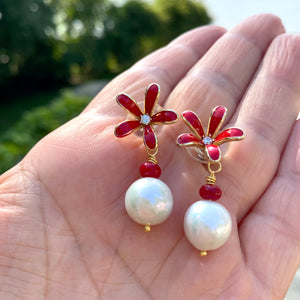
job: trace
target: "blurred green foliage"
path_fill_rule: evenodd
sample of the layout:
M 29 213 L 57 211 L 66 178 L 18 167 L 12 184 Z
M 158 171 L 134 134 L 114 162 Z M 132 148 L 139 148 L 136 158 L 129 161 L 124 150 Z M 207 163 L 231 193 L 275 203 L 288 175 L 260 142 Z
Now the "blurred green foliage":
M 59 97 L 49 104 L 48 105 L 36 108 L 31 111 L 25 112 L 20 120 L 8 130 L 1 135 L 0 140 L 0 174 L 14 165 L 23 158 L 26 153 L 31 149 L 33 145 L 46 135 L 67 121 L 78 115 L 88 103 L 89 101 L 88 97 L 76 95 L 69 90 L 64 90 Z
M 148 2 L 133 0 L 125 1 L 120 4 L 107 0 L 0 0 L 0 87 L 1 91 L 0 100 L 0 128 L 0 173 L 6 170 L 21 160 L 31 147 L 40 139 L 51 131 L 78 114 L 87 103 L 88 99 L 65 91 L 54 101 L 48 104 L 51 93 L 56 93 L 57 88 L 69 84 L 74 84 L 82 82 L 88 79 L 103 78 L 110 78 L 130 67 L 135 61 L 165 44 L 186 30 L 209 23 L 211 20 L 203 5 L 198 0 L 155 0 Z M 9 126 L 14 120 L 20 116 L 20 107 L 28 109 L 32 103 L 40 106 L 42 102 L 47 104 L 24 113 L 19 120 L 5 132 L 1 126 Z M 26 95 L 37 91 L 45 91 L 40 103 L 35 99 L 24 105 L 19 102 L 29 101 Z M 13 98 L 19 99 L 15 106 L 10 103 Z
M 191 29 L 211 22 L 211 19 L 207 12 L 206 8 L 199 1 L 171 0 L 155 0 L 154 5 L 154 9 L 159 17 L 161 25 L 160 24 L 160 29 L 162 33 L 160 36 L 161 40 L 161 44 L 165 44 L 179 35 L 184 32 Z
M 7 101 L 17 92 L 25 92 L 65 85 L 67 83 L 77 83 L 92 78 L 110 78 L 127 68 L 140 58 L 157 48 L 162 46 L 181 33 L 191 28 L 209 23 L 211 20 L 201 2 L 194 0 L 157 0 L 153 2 L 147 2 L 131 0 L 118 5 L 108 0 L 0 0 L 0 88 L 2 92 L 1 102 Z
M 56 40 L 45 33 L 55 27 L 52 20 L 53 16 L 53 12 L 50 6 L 45 4 L 42 0 L 35 1 L 21 0 L 0 0 L 0 81 L 1 95 L 0 102 L 6 102 L 9 95 L 13 95 L 17 89 L 22 89 L 27 86 L 33 89 L 37 89 L 53 85 L 66 83 L 69 76 L 68 67 L 64 61 L 56 59 L 54 55 L 56 44 Z
M 57 89 L 49 91 L 42 91 L 33 95 L 21 95 L 13 101 L 7 102 L 0 104 L 0 140 L 2 132 L 8 129 L 20 119 L 25 111 L 28 111 L 36 107 L 46 105 L 53 101 L 53 99 L 58 97 L 60 94 L 60 89 Z

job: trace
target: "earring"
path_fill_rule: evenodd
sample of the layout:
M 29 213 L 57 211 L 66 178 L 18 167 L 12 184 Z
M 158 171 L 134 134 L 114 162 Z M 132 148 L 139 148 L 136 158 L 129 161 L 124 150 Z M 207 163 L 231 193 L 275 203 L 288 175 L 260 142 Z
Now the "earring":
M 156 225 L 166 220 L 172 211 L 173 205 L 173 199 L 172 194 L 169 188 L 165 183 L 158 179 L 161 174 L 161 169 L 157 162 L 156 157 L 158 150 L 157 138 L 153 129 L 154 125 L 161 124 L 172 124 L 178 120 L 176 112 L 172 110 L 162 110 L 155 113 L 154 109 L 159 97 L 160 88 L 158 84 L 154 83 L 149 85 L 146 91 L 143 112 L 138 105 L 129 95 L 122 93 L 116 96 L 116 102 L 134 118 L 123 122 L 122 122 L 115 127 L 114 133 L 116 137 L 121 138 L 126 136 L 134 132 L 142 133 L 144 143 L 148 156 L 147 161 L 140 166 L 140 173 L 142 177 L 134 182 L 128 189 L 125 196 L 125 207 L 128 214 L 135 222 L 145 226 L 145 231 L 150 231 L 152 225 Z
M 227 142 L 242 140 L 244 137 L 244 131 L 238 128 L 229 128 L 218 134 L 226 115 L 227 109 L 222 106 L 216 106 L 213 110 L 209 120 L 207 130 L 204 130 L 201 121 L 195 113 L 191 111 L 185 111 L 182 115 L 183 119 L 194 134 L 189 133 L 181 134 L 177 139 L 178 146 L 186 147 L 190 155 L 197 160 L 206 165 L 209 174 L 206 178 L 206 184 L 202 185 L 199 191 L 202 200 L 196 202 L 189 207 L 185 215 L 184 222 L 184 229 L 186 237 L 193 246 L 199 250 L 201 256 L 207 255 L 207 251 L 216 249 L 222 246 L 228 239 L 231 233 L 232 223 L 230 215 L 226 208 L 215 201 L 219 200 L 222 194 L 221 188 L 215 185 L 216 179 L 215 174 L 222 170 L 220 145 Z

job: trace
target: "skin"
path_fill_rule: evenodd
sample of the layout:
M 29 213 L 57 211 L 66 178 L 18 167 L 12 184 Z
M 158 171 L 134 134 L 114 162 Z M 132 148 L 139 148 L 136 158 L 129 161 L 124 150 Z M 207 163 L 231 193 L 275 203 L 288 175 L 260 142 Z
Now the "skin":
M 213 26 L 198 28 L 184 34 L 165 47 L 147 56 L 107 85 L 80 115 L 42 139 L 20 163 L 0 177 L 0 299 L 138 299 L 219 299 L 283 299 L 286 292 L 300 263 L 300 122 L 296 120 L 300 104 L 300 37 L 284 33 L 283 25 L 277 17 L 266 14 L 250 17 L 229 31 Z M 224 105 L 229 109 L 225 123 L 243 128 L 246 136 L 245 140 L 232 143 L 222 161 L 223 171 L 217 175 L 217 184 L 224 190 L 220 201 L 229 211 L 233 220 L 233 231 L 226 245 L 202 258 L 185 238 L 182 225 L 185 211 L 194 202 L 199 200 L 198 188 L 205 182 L 206 169 L 187 155 L 185 149 L 176 146 L 176 136 L 189 130 L 182 120 L 172 125 L 162 126 L 158 135 L 159 151 L 157 158 L 162 169 L 161 179 L 170 187 L 174 196 L 174 208 L 170 218 L 147 233 L 127 216 L 124 206 L 124 195 L 131 183 L 140 177 L 137 169 L 148 158 L 141 138 L 132 135 L 118 140 L 113 134 L 114 125 L 126 119 L 126 114 L 113 99 L 119 92 L 126 92 L 138 101 L 143 100 L 145 89 L 152 81 L 161 85 L 160 105 L 181 112 L 188 109 L 196 112 L 206 125 L 213 106 Z

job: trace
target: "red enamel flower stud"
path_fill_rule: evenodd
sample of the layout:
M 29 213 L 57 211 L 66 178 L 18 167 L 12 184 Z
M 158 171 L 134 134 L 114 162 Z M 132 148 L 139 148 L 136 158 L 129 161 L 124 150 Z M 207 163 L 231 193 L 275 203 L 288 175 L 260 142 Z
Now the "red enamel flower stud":
M 219 146 L 226 142 L 241 140 L 244 138 L 244 131 L 238 128 L 229 128 L 219 133 L 219 131 L 224 121 L 227 110 L 224 106 L 218 106 L 213 109 L 206 132 L 202 125 L 201 121 L 195 113 L 191 111 L 185 111 L 182 115 L 184 120 L 193 132 L 193 134 L 188 133 L 182 134 L 177 138 L 177 144 L 182 147 L 188 147 L 196 149 L 195 151 L 197 159 L 204 163 L 207 163 L 207 167 L 209 174 L 206 178 L 206 184 L 202 185 L 199 191 L 200 195 L 203 200 L 196 202 L 189 207 L 185 215 L 184 222 L 184 229 L 186 237 L 194 247 L 200 250 L 200 255 L 205 256 L 208 250 L 213 250 L 222 246 L 228 239 L 231 233 L 232 223 L 230 215 L 226 208 L 220 204 L 215 202 L 221 198 L 222 194 L 221 188 L 215 185 L 215 174 L 221 171 L 222 167 L 221 162 L 221 151 Z
M 158 100 L 160 89 L 159 85 L 155 83 L 149 85 L 148 89 L 146 90 L 145 99 L 144 112 L 140 109 L 136 102 L 128 95 L 123 93 L 118 95 L 116 99 L 120 106 L 130 113 L 135 119 L 135 120 L 124 121 L 118 125 L 115 129 L 115 135 L 120 138 L 128 135 L 135 131 L 143 128 L 144 143 L 148 150 L 157 150 L 157 138 L 155 133 L 153 129 L 153 125 L 160 124 L 170 124 L 176 122 L 178 119 L 176 112 L 172 110 L 163 110 L 155 114 L 153 112 L 154 107 Z
M 227 109 L 222 106 L 218 106 L 213 109 L 211 116 L 209 120 L 208 125 L 206 132 L 203 128 L 201 121 L 195 113 L 191 111 L 187 111 L 183 112 L 182 116 L 187 125 L 188 125 L 194 134 L 183 134 L 178 137 L 177 142 L 178 145 L 184 147 L 197 147 L 201 149 L 204 153 L 204 161 L 207 160 L 211 162 L 219 162 L 221 159 L 221 151 L 219 147 L 221 144 L 232 141 L 240 140 L 244 138 L 244 133 L 241 129 L 237 128 L 229 128 L 225 130 L 218 134 L 221 127 L 226 116 Z
M 136 180 L 128 189 L 125 196 L 125 207 L 127 212 L 132 219 L 138 223 L 144 225 L 146 231 L 150 231 L 152 225 L 159 224 L 166 220 L 172 211 L 173 203 L 173 199 L 172 194 L 169 188 L 165 183 L 158 179 L 161 174 L 161 170 L 157 162 L 156 157 L 158 150 L 157 138 L 152 125 L 161 124 L 170 124 L 176 122 L 178 119 L 176 112 L 172 110 L 163 110 L 153 114 L 153 112 L 159 96 L 160 88 L 158 84 L 152 83 L 146 90 L 144 107 L 143 112 L 135 101 L 128 95 L 123 93 L 117 95 L 116 100 L 121 106 L 133 116 L 133 120 L 124 121 L 117 125 L 114 132 L 116 137 L 121 138 L 126 136 L 138 130 L 142 130 L 144 143 L 148 154 L 148 160 L 140 166 L 140 173 L 143 178 Z

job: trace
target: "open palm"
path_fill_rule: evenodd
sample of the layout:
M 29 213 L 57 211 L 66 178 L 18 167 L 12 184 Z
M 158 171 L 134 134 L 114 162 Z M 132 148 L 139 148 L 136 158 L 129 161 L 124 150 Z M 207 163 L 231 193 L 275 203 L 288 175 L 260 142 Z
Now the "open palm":
M 145 58 L 107 85 L 81 114 L 40 141 L 20 163 L 0 178 L 0 299 L 158 299 L 282 299 L 300 263 L 300 201 L 299 197 L 300 179 L 300 123 L 295 119 L 299 110 L 300 52 L 300 37 L 285 34 L 280 19 L 270 15 L 260 15 L 248 19 L 227 33 L 219 27 L 211 26 L 196 29 L 183 35 L 168 45 Z M 152 81 L 161 85 L 160 105 L 181 112 L 188 109 L 196 112 L 205 124 L 213 107 L 224 104 L 228 109 L 227 122 L 244 129 L 246 136 L 244 141 L 232 144 L 222 161 L 223 169 L 216 180 L 224 192 L 220 202 L 230 211 L 233 221 L 233 231 L 229 240 L 224 246 L 202 258 L 196 249 L 189 244 L 183 233 L 183 216 L 188 207 L 199 199 L 198 190 L 205 180 L 206 170 L 187 155 L 185 150 L 176 146 L 176 135 L 188 131 L 183 121 L 162 128 L 158 135 L 159 153 L 157 158 L 162 169 L 162 180 L 168 184 L 174 195 L 174 208 L 170 218 L 147 233 L 129 218 L 124 207 L 124 196 L 129 185 L 139 177 L 138 169 L 147 156 L 141 139 L 132 135 L 124 139 L 114 138 L 113 127 L 126 117 L 114 99 L 119 92 L 126 92 L 138 101 L 142 100 L 146 88 Z

